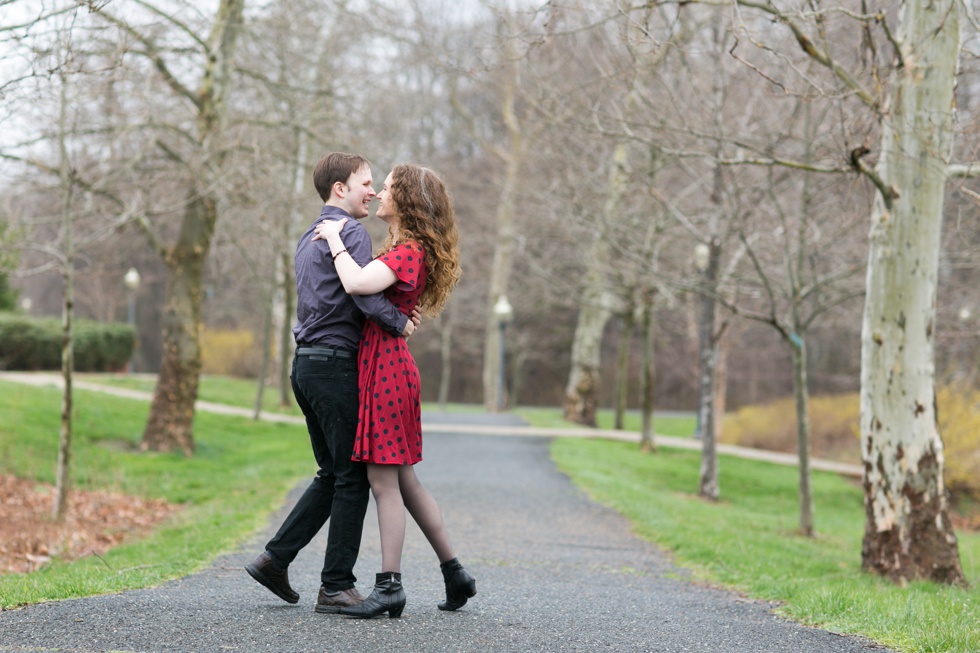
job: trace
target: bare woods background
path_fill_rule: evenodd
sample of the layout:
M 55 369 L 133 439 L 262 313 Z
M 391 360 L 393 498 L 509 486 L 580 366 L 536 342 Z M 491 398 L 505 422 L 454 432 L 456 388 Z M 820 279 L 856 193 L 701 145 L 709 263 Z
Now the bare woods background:
M 583 328 L 597 332 L 599 405 L 613 406 L 624 368 L 629 406 L 638 406 L 646 310 L 655 354 L 655 398 L 660 409 L 692 409 L 696 406 L 700 310 L 698 244 L 719 247 L 719 294 L 732 303 L 774 316 L 793 309 L 767 302 L 797 274 L 783 256 L 792 250 L 815 277 L 836 279 L 815 294 L 825 309 L 807 331 L 808 386 L 815 395 L 858 390 L 862 299 L 874 187 L 856 169 L 863 156 L 873 165 L 879 123 L 826 69 L 804 56 L 790 29 L 736 9 L 692 3 L 547 2 L 537 3 L 268 0 L 248 3 L 221 35 L 212 30 L 225 3 L 176 0 L 32 3 L 3 0 L 0 59 L 0 225 L 8 276 L 19 293 L 19 308 L 37 316 L 60 314 L 68 265 L 73 269 L 74 309 L 79 317 L 126 322 L 131 306 L 139 338 L 134 370 L 156 373 L 163 357 L 168 278 L 182 247 L 206 247 L 199 289 L 204 370 L 280 381 L 281 358 L 289 359 L 291 256 L 297 237 L 320 211 L 309 175 L 316 160 L 328 150 L 360 151 L 373 162 L 376 189 L 393 163 L 412 160 L 441 171 L 454 195 L 461 227 L 465 275 L 442 317 L 426 321 L 410 345 L 422 369 L 424 399 L 484 402 L 488 349 L 498 342 L 489 310 L 502 290 L 515 311 L 503 334 L 508 404 L 563 404 Z M 938 379 L 976 379 L 980 291 L 976 269 L 980 238 L 976 181 L 951 180 L 946 200 L 936 333 Z M 793 368 L 785 339 L 769 325 L 719 309 L 723 398 L 729 408 L 791 395 Z M 841 2 L 825 16 L 823 36 L 839 60 L 871 77 L 889 60 L 887 34 L 854 17 L 875 12 L 894 21 L 892 3 Z M 976 161 L 979 149 L 980 67 L 976 21 L 966 19 L 957 90 L 954 157 Z M 203 56 L 204 45 L 235 38 L 228 61 Z M 186 234 L 186 215 L 205 215 L 203 241 Z M 138 269 L 142 283 L 129 292 L 122 281 L 128 268 Z M 378 223 L 367 219 L 377 245 L 385 236 Z M 807 163 L 803 169 L 772 164 L 778 158 Z

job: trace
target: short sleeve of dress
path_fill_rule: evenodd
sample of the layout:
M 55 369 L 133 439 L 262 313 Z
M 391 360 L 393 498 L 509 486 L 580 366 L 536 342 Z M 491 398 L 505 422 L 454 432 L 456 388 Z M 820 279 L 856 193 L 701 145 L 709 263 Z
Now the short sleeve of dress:
M 398 280 L 395 285 L 397 289 L 406 292 L 416 290 L 424 264 L 424 250 L 416 243 L 411 241 L 398 245 L 378 258 L 394 271 Z

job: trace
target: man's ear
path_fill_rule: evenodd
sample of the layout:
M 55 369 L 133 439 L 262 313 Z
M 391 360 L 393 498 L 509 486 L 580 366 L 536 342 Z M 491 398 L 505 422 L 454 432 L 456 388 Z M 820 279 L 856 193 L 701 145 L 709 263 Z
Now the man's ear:
M 344 186 L 343 182 L 339 181 L 334 183 L 333 188 L 333 192 L 337 197 L 342 199 L 345 197 L 345 193 Z

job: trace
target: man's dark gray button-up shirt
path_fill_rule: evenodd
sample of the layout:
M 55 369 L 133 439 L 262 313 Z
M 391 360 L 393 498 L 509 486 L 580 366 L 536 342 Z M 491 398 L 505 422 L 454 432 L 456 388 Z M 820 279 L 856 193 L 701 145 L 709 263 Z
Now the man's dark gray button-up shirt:
M 295 264 L 297 295 L 297 323 L 293 330 L 297 346 L 327 346 L 354 350 L 358 348 L 365 316 L 374 320 L 385 329 L 395 334 L 402 334 L 408 318 L 397 310 L 381 293 L 371 295 L 353 296 L 346 293 L 338 275 L 326 240 L 313 241 L 314 229 L 324 218 L 335 220 L 345 217 L 349 218 L 341 233 L 344 245 L 354 260 L 363 267 L 372 260 L 373 255 L 370 237 L 365 227 L 342 209 L 331 206 L 324 206 L 319 217 L 306 231 L 297 244 Z

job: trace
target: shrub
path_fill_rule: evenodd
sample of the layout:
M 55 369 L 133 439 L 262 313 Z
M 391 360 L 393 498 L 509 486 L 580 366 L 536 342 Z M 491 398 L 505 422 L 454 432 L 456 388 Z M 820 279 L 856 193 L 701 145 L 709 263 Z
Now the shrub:
M 261 368 L 260 352 L 254 341 L 252 331 L 241 330 L 202 329 L 202 372 L 206 374 L 232 376 L 244 378 L 256 378 Z
M 945 480 L 950 492 L 980 496 L 980 392 L 961 384 L 941 387 L 937 391 L 938 421 L 945 448 Z M 860 464 L 859 394 L 811 397 L 809 405 L 810 415 L 811 449 L 814 457 Z M 790 453 L 796 453 L 796 418 L 794 398 L 786 398 L 763 405 L 748 406 L 724 417 L 721 442 Z
M 859 396 L 855 394 L 810 397 L 809 404 L 811 451 L 815 457 L 854 463 L 860 463 L 859 432 Z M 762 405 L 748 406 L 724 417 L 721 440 L 726 443 L 785 452 L 797 452 L 797 434 L 795 400 L 790 397 Z
M 940 388 L 937 393 L 940 432 L 943 438 L 946 467 L 945 476 L 946 484 L 952 492 L 980 496 L 980 392 L 971 389 L 962 384 L 955 384 Z
M 0 313 L 0 368 L 10 370 L 56 370 L 61 368 L 62 325 L 60 320 L 52 318 L 33 318 L 11 313 Z M 73 325 L 74 363 L 76 371 L 89 372 L 117 371 L 124 368 L 132 355 L 135 343 L 135 331 L 130 325 L 115 323 L 100 323 L 89 320 L 76 320 Z

